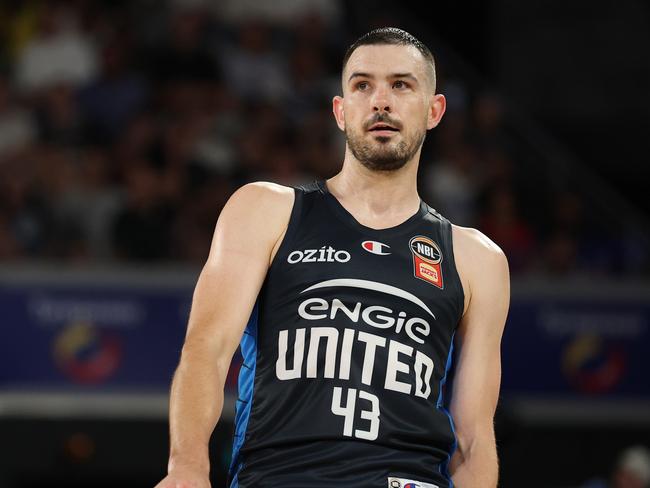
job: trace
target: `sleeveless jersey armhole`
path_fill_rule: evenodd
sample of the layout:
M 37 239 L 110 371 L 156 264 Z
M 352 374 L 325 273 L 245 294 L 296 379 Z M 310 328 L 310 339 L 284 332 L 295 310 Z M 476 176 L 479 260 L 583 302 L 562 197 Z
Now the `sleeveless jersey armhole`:
M 465 296 L 462 282 L 456 265 L 456 261 L 453 248 L 453 228 L 451 223 L 448 219 L 444 218 L 445 236 L 448 242 L 447 243 L 450 255 L 450 267 L 455 275 L 458 289 L 458 319 L 456 325 L 456 327 L 462 318 L 464 309 L 464 302 Z
M 286 232 L 274 257 L 269 268 L 271 268 L 284 257 L 287 249 L 293 241 L 293 238 L 296 232 L 300 218 L 299 218 L 302 210 L 303 196 L 303 190 L 299 187 L 293 187 L 294 191 L 294 200 Z

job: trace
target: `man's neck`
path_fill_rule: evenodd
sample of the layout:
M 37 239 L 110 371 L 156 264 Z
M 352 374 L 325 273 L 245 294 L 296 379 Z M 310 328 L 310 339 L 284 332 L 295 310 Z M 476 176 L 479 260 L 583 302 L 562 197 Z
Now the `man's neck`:
M 417 191 L 417 166 L 416 161 L 411 161 L 397 171 L 383 172 L 369 170 L 356 161 L 346 161 L 341 171 L 327 181 L 327 186 L 330 192 L 347 208 L 355 211 L 368 220 L 400 218 L 414 214 L 419 206 L 420 198 Z

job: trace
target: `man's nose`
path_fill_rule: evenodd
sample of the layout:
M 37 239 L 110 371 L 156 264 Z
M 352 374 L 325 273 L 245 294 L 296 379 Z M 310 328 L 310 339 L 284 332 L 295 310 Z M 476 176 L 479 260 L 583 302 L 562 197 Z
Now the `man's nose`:
M 378 86 L 375 91 L 373 99 L 373 111 L 384 111 L 389 112 L 391 111 L 390 90 L 388 87 Z

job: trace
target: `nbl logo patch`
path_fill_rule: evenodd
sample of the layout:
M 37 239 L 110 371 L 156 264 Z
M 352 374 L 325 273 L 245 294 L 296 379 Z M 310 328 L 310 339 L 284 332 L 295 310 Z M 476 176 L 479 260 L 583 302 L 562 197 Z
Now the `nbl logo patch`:
M 429 238 L 424 236 L 415 236 L 410 239 L 409 244 L 413 259 L 414 276 L 435 286 L 441 289 L 444 287 L 441 264 L 443 258 L 441 250 L 438 244 Z

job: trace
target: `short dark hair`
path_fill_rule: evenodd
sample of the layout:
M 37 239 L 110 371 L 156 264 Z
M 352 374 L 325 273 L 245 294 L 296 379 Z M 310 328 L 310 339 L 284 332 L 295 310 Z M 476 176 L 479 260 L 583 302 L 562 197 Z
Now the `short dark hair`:
M 436 81 L 435 59 L 429 48 L 423 43 L 409 33 L 401 29 L 394 27 L 381 27 L 373 30 L 365 34 L 354 42 L 348 49 L 343 59 L 342 68 L 343 73 L 350 57 L 357 48 L 364 45 L 402 45 L 413 46 L 417 48 L 426 60 L 430 63 L 431 71 L 431 79 L 433 90 L 435 93 Z

